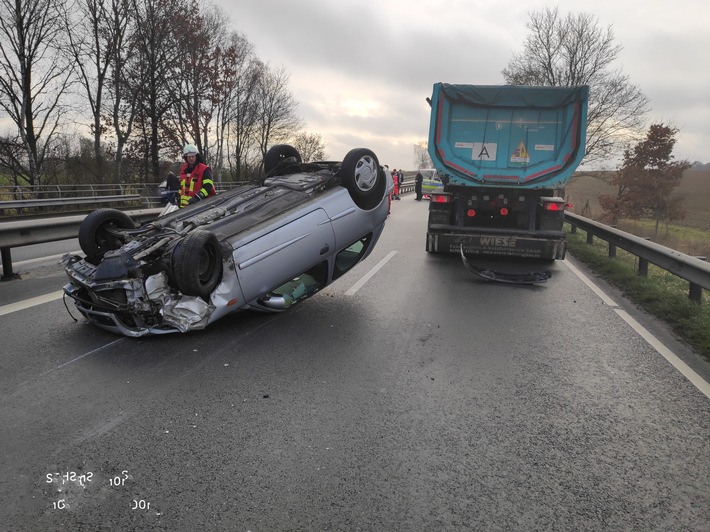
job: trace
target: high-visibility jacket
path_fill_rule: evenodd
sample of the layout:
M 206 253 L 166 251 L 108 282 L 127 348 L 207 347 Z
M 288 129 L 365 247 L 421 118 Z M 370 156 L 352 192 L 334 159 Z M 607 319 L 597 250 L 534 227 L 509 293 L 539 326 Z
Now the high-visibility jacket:
M 203 163 L 196 163 L 195 168 L 189 169 L 188 164 L 184 164 L 181 169 L 180 176 L 180 207 L 185 207 L 193 196 L 199 195 L 202 198 L 216 194 L 211 176 L 211 168 Z M 204 174 L 207 170 L 207 175 Z

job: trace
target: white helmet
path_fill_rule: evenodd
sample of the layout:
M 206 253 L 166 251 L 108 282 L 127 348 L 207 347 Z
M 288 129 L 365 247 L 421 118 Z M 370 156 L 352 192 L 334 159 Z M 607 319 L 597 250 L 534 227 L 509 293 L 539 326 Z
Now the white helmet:
M 183 156 L 193 155 L 197 155 L 198 151 L 197 147 L 193 144 L 186 144 L 183 150 Z

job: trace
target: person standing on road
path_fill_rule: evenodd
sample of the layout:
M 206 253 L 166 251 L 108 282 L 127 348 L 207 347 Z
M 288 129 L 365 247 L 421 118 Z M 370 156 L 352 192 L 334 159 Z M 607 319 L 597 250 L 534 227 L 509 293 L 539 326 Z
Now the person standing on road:
M 396 200 L 400 200 L 399 193 L 399 185 L 400 179 L 399 175 L 400 175 L 396 169 L 392 169 L 392 174 L 394 185 L 394 191 L 393 198 Z
M 211 168 L 205 164 L 195 145 L 191 144 L 186 144 L 183 150 L 183 156 L 185 163 L 182 167 L 180 173 L 180 200 L 179 207 L 182 208 L 195 203 L 211 195 L 216 195 L 212 178 Z
M 423 175 L 419 172 L 418 172 L 415 178 L 415 191 L 416 195 L 415 200 L 417 201 L 421 201 L 422 197 L 423 177 Z
M 382 168 L 385 174 L 387 186 L 389 189 L 390 183 L 393 183 L 393 176 L 386 164 Z M 387 195 L 388 203 L 388 215 L 391 214 L 391 208 L 393 192 Z

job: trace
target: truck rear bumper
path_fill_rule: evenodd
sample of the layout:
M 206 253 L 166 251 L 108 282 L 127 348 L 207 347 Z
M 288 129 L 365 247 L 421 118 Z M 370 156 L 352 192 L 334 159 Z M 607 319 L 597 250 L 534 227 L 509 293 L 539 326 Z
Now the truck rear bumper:
M 471 255 L 519 257 L 545 259 L 564 259 L 566 252 L 567 244 L 564 238 L 564 233 L 558 234 L 548 234 L 543 236 L 524 234 L 514 234 L 509 232 L 489 233 L 437 232 L 431 230 L 427 233 L 426 252 L 460 253 L 462 244 L 464 253 Z

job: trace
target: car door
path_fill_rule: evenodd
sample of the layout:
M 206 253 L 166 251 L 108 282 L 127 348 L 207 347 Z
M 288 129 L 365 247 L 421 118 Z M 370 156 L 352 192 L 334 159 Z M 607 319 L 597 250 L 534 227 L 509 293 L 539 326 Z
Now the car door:
M 335 248 L 335 239 L 330 220 L 324 210 L 319 208 L 278 227 L 254 240 L 234 250 L 234 261 L 241 287 L 246 301 L 251 301 L 279 286 L 326 259 Z

